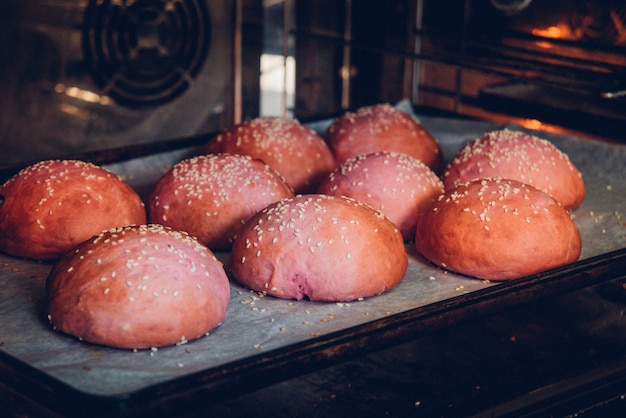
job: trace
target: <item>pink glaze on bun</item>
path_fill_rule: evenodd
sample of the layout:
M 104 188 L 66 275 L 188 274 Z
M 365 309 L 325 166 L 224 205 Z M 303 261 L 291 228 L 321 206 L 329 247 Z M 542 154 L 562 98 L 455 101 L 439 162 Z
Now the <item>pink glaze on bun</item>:
M 37 163 L 22 170 L 0 187 L 0 195 L 5 201 L 0 206 L 0 251 L 16 256 L 40 260 L 54 260 L 58 259 L 78 244 L 107 229 L 134 224 L 142 224 L 146 222 L 146 212 L 143 203 L 137 193 L 117 176 L 104 169 L 89 163 L 73 160 L 50 160 Z
M 449 163 L 443 176 L 444 185 L 447 189 L 474 179 L 494 177 L 507 178 L 530 184 L 549 194 L 562 204 L 568 210 L 578 207 L 585 197 L 585 187 L 582 175 L 566 155 L 549 142 L 523 132 L 506 130 L 493 131 L 471 141 L 462 148 Z
M 149 221 L 171 227 L 173 229 L 185 231 L 213 250 L 227 250 L 243 225 L 250 217 L 271 203 L 295 194 L 280 175 L 263 162 L 244 155 L 212 154 L 192 158 L 179 162 L 157 182 L 148 199 Z
M 405 241 L 410 241 L 414 239 L 417 220 L 425 205 L 444 191 L 443 183 L 431 169 L 418 160 L 408 155 L 390 152 L 379 152 L 371 154 L 357 156 L 347 160 L 333 171 L 321 185 L 318 189 L 318 193 L 336 196 L 347 196 L 363 202 L 384 213 L 399 229 Z
M 444 167 L 443 155 L 440 146 L 433 136 L 415 119 L 409 115 L 387 104 L 379 104 L 360 108 L 354 112 L 348 112 L 334 120 L 325 133 L 324 136 L 333 153 L 338 164 L 350 158 L 363 154 L 368 154 L 383 151 L 396 152 L 409 155 L 421 161 L 438 174 Z
M 48 316 L 55 329 L 88 342 L 117 348 L 136 349 L 165 346 L 186 342 L 203 336 L 223 322 L 230 296 L 230 286 L 222 265 L 209 250 L 187 235 L 158 225 L 146 225 L 111 229 L 82 244 L 57 262 L 47 279 Z
M 513 180 L 503 179 L 483 179 L 469 182 L 448 190 L 431 204 L 430 208 L 418 219 L 415 243 L 417 250 L 433 263 L 455 272 L 483 279 L 496 280 L 506 280 L 518 278 L 574 262 L 581 254 L 581 235 L 567 212 L 556 200 L 533 186 Z
M 312 301 L 347 301 L 379 294 L 393 288 L 402 280 L 408 265 L 408 258 L 402 237 L 395 225 L 381 213 L 362 203 L 349 198 L 320 195 L 300 195 L 271 205 L 253 217 L 246 225 L 233 244 L 229 265 L 230 270 L 237 281 L 251 289 L 281 298 L 298 300 L 306 298 Z
M 308 193 L 314 191 L 321 180 L 334 168 L 335 164 L 332 154 L 326 143 L 317 133 L 293 119 L 283 119 L 275 117 L 259 117 L 228 128 L 218 135 L 204 147 L 204 153 L 225 153 L 247 155 L 263 161 L 283 176 L 296 193 Z

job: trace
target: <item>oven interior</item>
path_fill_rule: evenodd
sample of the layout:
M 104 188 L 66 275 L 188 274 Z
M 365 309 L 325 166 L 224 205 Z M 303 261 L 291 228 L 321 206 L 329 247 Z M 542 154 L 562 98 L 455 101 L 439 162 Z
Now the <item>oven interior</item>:
M 394 102 L 407 97 L 424 111 L 431 109 L 452 114 L 502 121 L 514 120 L 523 126 L 546 129 L 559 127 L 589 134 L 621 140 L 620 130 L 625 121 L 626 7 L 619 1 L 560 0 L 556 1 L 501 0 L 481 1 L 476 0 L 363 2 L 349 1 L 344 2 L 312 1 L 298 2 L 296 8 L 296 94 L 293 114 L 305 118 L 384 101 Z
M 92 152 L 103 155 L 120 147 L 136 147 L 147 153 L 164 141 L 170 144 L 202 141 L 224 127 L 259 115 L 293 117 L 308 123 L 333 116 L 374 103 L 408 101 L 419 114 L 510 123 L 547 132 L 572 133 L 591 140 L 622 142 L 626 119 L 626 4 L 618 0 L 339 0 L 174 0 L 168 1 L 40 0 L 16 2 L 1 0 L 0 29 L 0 173 L 7 175 L 30 161 Z M 456 405 L 474 399 L 473 410 L 490 407 L 493 414 L 536 408 L 539 417 L 549 403 L 573 405 L 578 410 L 611 402 L 623 410 L 626 391 L 623 320 L 626 285 L 623 278 L 531 307 L 531 313 L 521 308 L 492 320 L 451 330 L 387 353 L 386 360 L 365 356 L 346 366 L 322 370 L 304 383 L 330 399 L 333 394 L 321 389 L 322 385 L 355 373 L 371 361 L 381 362 L 378 372 L 385 369 L 385 360 L 420 377 L 433 377 L 438 384 L 423 390 L 446 403 L 445 390 L 457 390 Z M 415 352 L 437 359 L 466 354 L 458 345 L 470 342 L 475 362 L 501 361 L 508 371 L 528 377 L 523 393 L 533 393 L 532 383 L 554 389 L 544 398 L 492 399 L 480 404 L 479 389 L 443 382 L 445 378 L 458 379 L 465 373 L 480 373 L 475 364 L 454 372 L 436 359 L 433 367 L 406 368 L 407 361 L 416 366 Z M 566 360 L 567 372 L 557 366 L 535 381 L 523 372 L 524 363 L 508 351 L 494 356 L 471 333 L 491 331 L 485 343 L 513 338 L 515 331 L 528 334 L 537 351 L 523 356 L 529 365 L 538 359 L 559 361 L 552 351 L 562 338 L 566 344 L 589 343 Z M 219 414 L 277 393 L 292 393 L 277 385 L 215 408 Z M 573 363 L 591 358 L 597 362 L 583 365 L 578 376 Z M 514 386 L 515 378 L 499 379 L 494 371 L 494 381 Z M 596 383 L 607 389 L 603 394 L 591 389 Z M 607 354 L 603 362 L 590 352 Z M 375 389 L 363 382 L 365 391 Z
M 562 0 L 448 0 L 444 2 L 405 0 L 263 0 L 213 0 L 131 1 L 67 0 L 15 2 L 3 0 L 0 24 L 0 128 L 3 150 L 0 167 L 22 164 L 35 160 L 212 133 L 233 123 L 261 115 L 293 116 L 303 121 L 317 120 L 370 104 L 407 99 L 421 111 L 515 122 L 530 128 L 565 129 L 620 141 L 626 106 L 626 7 L 620 1 Z

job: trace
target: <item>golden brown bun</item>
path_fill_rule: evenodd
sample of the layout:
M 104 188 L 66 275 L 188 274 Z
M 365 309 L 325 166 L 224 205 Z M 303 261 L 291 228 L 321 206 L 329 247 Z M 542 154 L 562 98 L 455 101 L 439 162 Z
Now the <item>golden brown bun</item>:
M 579 206 L 585 195 L 585 185 L 581 174 L 568 157 L 549 142 L 526 133 L 504 129 L 487 133 L 463 146 L 448 164 L 443 176 L 444 184 L 447 189 L 474 179 L 496 177 L 514 179 L 534 186 L 549 194 L 562 204 L 568 210 Z
M 255 160 L 246 155 L 212 154 L 192 158 L 179 162 L 157 182 L 148 199 L 149 222 L 168 226 L 176 230 L 182 230 L 197 238 L 202 244 L 214 250 L 226 250 L 231 248 L 232 241 L 245 222 L 254 214 L 268 205 L 285 197 L 292 197 L 294 193 L 281 176 L 260 160 Z
M 271 205 L 253 217 L 246 225 L 233 244 L 229 266 L 234 278 L 251 289 L 281 298 L 298 300 L 306 298 L 312 301 L 347 301 L 379 294 L 397 285 L 402 279 L 407 269 L 408 259 L 401 234 L 393 224 L 381 213 L 362 203 L 349 198 L 320 195 L 300 195 Z
M 405 241 L 414 240 L 416 223 L 423 206 L 439 195 L 444 191 L 443 183 L 431 169 L 418 160 L 408 155 L 390 152 L 379 152 L 371 154 L 357 156 L 347 160 L 333 171 L 321 185 L 318 189 L 318 193 L 336 196 L 347 196 L 363 202 L 384 213 L 399 229 Z
M 431 207 L 418 220 L 416 231 L 416 249 L 430 261 L 449 270 L 483 279 L 496 280 L 509 280 L 529 275 L 576 261 L 581 254 L 581 237 L 576 226 L 565 209 L 555 200 L 545 193 L 530 185 L 513 180 L 497 179 L 483 179 L 470 182 L 449 190 L 432 203 Z
M 407 154 L 421 161 L 438 174 L 443 168 L 444 164 L 442 151 L 437 141 L 419 122 L 409 115 L 387 104 L 379 104 L 360 108 L 354 112 L 348 112 L 334 120 L 324 134 L 325 139 L 333 152 L 337 163 L 341 163 L 350 158 L 363 154 L 367 154 L 382 151 L 389 151 Z
M 223 322 L 230 296 L 230 286 L 222 265 L 209 250 L 187 235 L 158 225 L 143 225 L 109 230 L 82 244 L 56 263 L 46 281 L 49 318 L 55 329 L 88 342 L 119 348 L 135 349 L 172 345 L 201 337 Z
M 76 245 L 107 229 L 134 224 L 142 224 L 146 222 L 146 213 L 143 203 L 137 193 L 117 176 L 104 169 L 86 162 L 71 160 L 50 160 L 40 162 L 24 169 L 0 187 L 0 194 L 4 199 L 4 204 L 0 205 L 0 251 L 16 256 L 40 260 L 56 260 Z
M 283 176 L 296 193 L 306 193 L 314 191 L 319 183 L 335 166 L 334 160 L 330 150 L 322 138 L 309 128 L 292 119 L 283 119 L 275 117 L 260 117 L 228 128 L 218 135 L 204 147 L 204 153 L 225 153 L 247 155 L 263 161 Z

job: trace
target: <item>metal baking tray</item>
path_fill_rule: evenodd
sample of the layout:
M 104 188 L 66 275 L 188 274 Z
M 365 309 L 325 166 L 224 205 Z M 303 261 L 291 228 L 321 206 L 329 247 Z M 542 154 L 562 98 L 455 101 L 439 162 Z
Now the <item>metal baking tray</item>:
M 88 344 L 52 330 L 44 313 L 45 279 L 52 265 L 0 255 L 0 381 L 37 403 L 58 412 L 70 415 L 134 416 L 171 412 L 215 402 L 363 354 L 406 341 L 466 320 L 488 315 L 529 301 L 624 277 L 626 269 L 626 145 L 543 132 L 532 132 L 551 141 L 571 158 L 584 175 L 587 191 L 586 201 L 572 213 L 584 239 L 581 259 L 573 264 L 509 282 L 500 283 L 477 280 L 442 270 L 428 263 L 408 243 L 409 269 L 401 284 L 381 295 L 350 303 L 320 303 L 282 300 L 257 294 L 231 282 L 232 296 L 225 322 L 207 336 L 187 344 L 152 350 L 121 350 Z M 184 148 L 165 151 L 155 147 L 150 155 L 137 156 L 138 149 L 86 156 L 90 160 L 106 158 L 119 161 L 103 165 L 121 176 L 145 198 L 156 180 L 176 162 L 195 153 L 204 137 L 180 141 Z M 440 142 L 447 160 L 468 140 L 487 131 L 506 126 L 481 121 L 415 115 Z M 310 125 L 321 133 L 331 121 L 322 121 Z M 218 258 L 227 263 L 229 253 L 217 253 Z M 505 125 L 510 129 L 523 129 L 514 125 Z

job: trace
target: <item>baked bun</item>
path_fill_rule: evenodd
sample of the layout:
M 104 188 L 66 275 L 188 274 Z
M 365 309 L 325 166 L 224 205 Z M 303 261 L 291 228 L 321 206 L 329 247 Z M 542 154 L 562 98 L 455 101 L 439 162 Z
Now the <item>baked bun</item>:
M 224 154 L 212 154 L 187 159 L 178 163 L 167 173 L 158 180 L 148 199 L 148 210 L 149 222 L 162 224 L 176 230 L 182 230 L 197 238 L 199 242 L 214 250 L 227 250 L 243 225 L 251 216 L 271 203 L 287 197 L 292 197 L 294 193 L 281 176 L 260 160 L 255 160 L 248 156 Z
M 260 212 L 247 223 L 233 244 L 229 265 L 233 277 L 248 288 L 280 298 L 300 300 L 306 298 L 312 301 L 347 301 L 379 294 L 397 285 L 402 279 L 407 269 L 408 259 L 401 235 L 395 226 L 383 214 L 360 202 L 349 198 L 320 195 L 300 195 L 272 204 Z
M 568 210 L 579 206 L 585 195 L 585 188 L 582 175 L 566 155 L 548 141 L 526 133 L 504 129 L 487 133 L 471 141 L 461 148 L 448 164 L 443 176 L 444 185 L 447 189 L 474 179 L 495 177 L 512 179 L 533 185 L 549 194 L 562 204 Z
M 49 320 L 55 329 L 88 342 L 117 348 L 138 349 L 179 344 L 201 337 L 223 322 L 230 297 L 230 285 L 222 264 L 211 251 L 186 234 L 174 231 L 159 225 L 144 225 L 113 229 L 102 233 L 80 245 L 57 262 L 48 276 L 46 284 Z
M 483 179 L 472 181 L 448 190 L 432 203 L 431 207 L 418 219 L 415 242 L 417 250 L 433 263 L 455 272 L 488 280 L 506 280 L 518 278 L 576 261 L 581 253 L 581 237 L 577 228 L 567 212 L 556 200 L 533 186 L 513 180 L 503 179 Z
M 308 193 L 314 191 L 319 183 L 335 166 L 332 154 L 326 143 L 317 133 L 293 119 L 284 119 L 276 117 L 260 117 L 225 129 L 204 147 L 204 153 L 225 153 L 247 155 L 263 161 L 281 174 L 296 193 Z
M 16 256 L 40 260 L 56 260 L 76 245 L 105 230 L 116 227 L 134 224 L 142 224 L 146 222 L 146 212 L 143 203 L 137 193 L 117 176 L 106 170 L 89 163 L 73 160 L 49 160 L 37 163 L 24 169 L 0 186 L 0 195 L 4 201 L 0 205 L 0 251 Z
M 443 155 L 440 146 L 433 136 L 414 118 L 388 104 L 380 104 L 360 108 L 354 112 L 348 112 L 334 120 L 325 132 L 324 137 L 332 151 L 338 164 L 358 155 L 367 154 L 383 151 L 389 151 L 407 154 L 421 161 L 438 174 L 444 167 Z
M 417 219 L 424 205 L 444 192 L 443 184 L 434 172 L 420 161 L 408 155 L 389 152 L 379 152 L 371 154 L 357 156 L 347 160 L 333 171 L 321 185 L 318 189 L 318 193 L 336 196 L 347 196 L 363 202 L 384 213 L 399 229 L 405 241 L 414 240 Z

